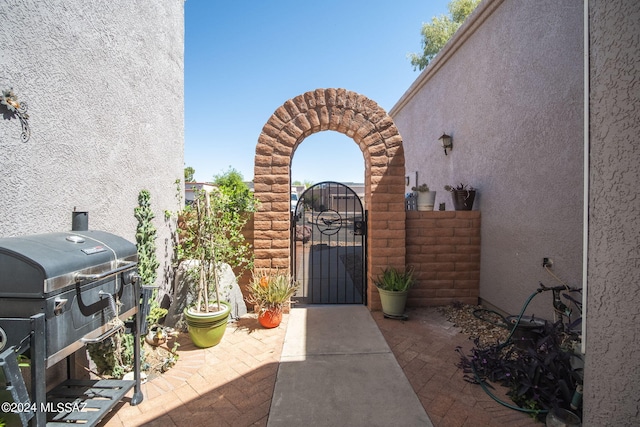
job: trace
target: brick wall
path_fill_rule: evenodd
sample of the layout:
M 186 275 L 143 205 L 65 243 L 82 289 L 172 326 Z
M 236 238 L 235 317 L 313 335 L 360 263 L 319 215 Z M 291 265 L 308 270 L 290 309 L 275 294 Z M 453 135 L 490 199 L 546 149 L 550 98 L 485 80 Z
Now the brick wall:
M 402 140 L 393 121 L 379 105 L 364 96 L 344 89 L 319 89 L 299 95 L 287 101 L 275 111 L 263 128 L 256 147 L 254 175 L 254 194 L 261 204 L 254 217 L 254 234 L 255 268 L 287 268 L 290 264 L 291 245 L 290 238 L 290 168 L 293 154 L 298 146 L 308 135 L 327 130 L 339 132 L 354 140 L 362 152 L 365 163 L 365 205 L 369 210 L 367 235 L 368 243 L 367 266 L 368 272 L 376 272 L 387 266 L 403 267 L 405 263 L 404 218 L 404 205 L 405 173 Z M 381 306 L 369 273 L 367 291 L 369 309 L 379 310 Z
M 406 211 L 406 264 L 414 266 L 417 284 L 410 290 L 407 305 L 411 307 L 445 305 L 455 301 L 471 304 L 477 304 L 479 295 L 480 263 L 480 211 Z

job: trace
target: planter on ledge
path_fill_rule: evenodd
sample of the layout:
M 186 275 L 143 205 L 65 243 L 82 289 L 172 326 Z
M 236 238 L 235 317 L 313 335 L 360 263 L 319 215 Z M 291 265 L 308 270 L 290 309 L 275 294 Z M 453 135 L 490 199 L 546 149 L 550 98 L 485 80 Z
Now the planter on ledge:
M 436 191 L 418 192 L 420 191 L 416 192 L 417 196 L 417 211 L 433 211 L 434 209 L 435 199 L 436 195 Z

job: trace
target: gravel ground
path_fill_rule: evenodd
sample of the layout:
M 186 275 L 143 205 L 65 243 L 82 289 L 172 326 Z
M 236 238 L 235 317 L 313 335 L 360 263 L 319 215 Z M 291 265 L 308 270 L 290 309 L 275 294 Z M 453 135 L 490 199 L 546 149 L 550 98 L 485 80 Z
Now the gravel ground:
M 437 310 L 444 315 L 447 320 L 451 322 L 457 327 L 461 328 L 461 333 L 467 334 L 472 339 L 478 337 L 482 345 L 493 344 L 497 342 L 503 342 L 507 337 L 510 331 L 505 327 L 498 326 L 493 323 L 503 323 L 501 317 L 495 314 L 486 311 L 478 313 L 484 320 L 477 317 L 473 312 L 483 308 L 482 306 L 478 306 L 463 304 L 453 304 L 446 306 L 438 307 Z

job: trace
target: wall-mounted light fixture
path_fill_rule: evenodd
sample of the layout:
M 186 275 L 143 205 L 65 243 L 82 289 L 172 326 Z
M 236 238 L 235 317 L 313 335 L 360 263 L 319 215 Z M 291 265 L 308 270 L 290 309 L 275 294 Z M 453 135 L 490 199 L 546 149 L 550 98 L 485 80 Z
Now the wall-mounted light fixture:
M 447 149 L 451 150 L 452 148 L 452 137 L 448 135 L 444 132 L 443 134 L 439 139 L 444 150 L 445 155 L 447 155 Z

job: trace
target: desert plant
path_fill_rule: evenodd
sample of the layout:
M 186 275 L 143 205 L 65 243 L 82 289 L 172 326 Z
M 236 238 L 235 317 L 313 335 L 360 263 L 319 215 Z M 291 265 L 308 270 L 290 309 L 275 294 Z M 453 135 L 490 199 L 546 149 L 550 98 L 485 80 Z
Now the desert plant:
M 423 192 L 429 192 L 430 190 L 427 184 L 425 183 L 422 184 L 418 186 L 415 186 L 411 188 L 412 191 Z
M 459 191 L 467 191 L 467 192 L 476 190 L 472 186 L 465 184 L 461 183 L 456 186 L 446 185 L 444 187 L 445 190 L 450 192 Z
M 151 197 L 149 190 L 143 189 L 138 196 L 138 205 L 134 210 L 134 215 L 138 222 L 136 230 L 136 244 L 138 256 L 138 272 L 142 285 L 150 286 L 154 286 L 157 278 L 157 271 L 159 267 L 159 263 L 157 259 L 155 241 L 157 237 L 157 231 L 152 221 L 155 217 L 151 207 L 150 199 Z M 156 323 L 167 314 L 167 310 L 160 307 L 157 301 L 157 289 L 154 289 L 149 302 L 150 306 L 149 314 L 146 319 L 147 327 Z M 154 317 L 150 317 L 152 312 Z
M 142 189 L 138 196 L 138 205 L 134 210 L 134 215 L 138 222 L 136 233 L 136 244 L 138 255 L 138 273 L 143 284 L 150 285 L 155 284 L 159 263 L 156 256 L 156 245 L 155 243 L 157 231 L 152 222 L 155 216 L 151 208 L 150 199 L 150 191 Z
M 294 295 L 298 287 L 291 277 L 288 271 L 277 269 L 259 269 L 254 272 L 252 283 L 248 287 L 249 295 L 246 301 L 256 306 L 259 313 L 267 310 L 278 312 L 282 311 L 285 305 L 292 295 Z
M 408 290 L 415 282 L 413 275 L 414 271 L 413 267 L 406 267 L 402 270 L 394 267 L 387 267 L 382 272 L 374 281 L 374 284 L 380 289 L 388 291 L 392 291 L 403 292 Z
M 155 241 L 157 237 L 157 231 L 152 221 L 155 216 L 151 208 L 150 200 L 151 196 L 148 190 L 144 189 L 139 192 L 138 199 L 138 206 L 134 208 L 134 215 L 138 222 L 136 230 L 136 243 L 138 258 L 138 273 L 142 285 L 151 286 L 155 285 L 159 263 L 157 259 Z M 99 343 L 92 343 L 87 345 L 88 352 L 100 374 L 120 378 L 126 373 L 133 369 L 134 340 L 132 335 L 126 334 L 123 330 L 118 332 L 111 337 Z M 149 312 L 144 320 L 148 328 L 155 324 L 167 314 L 167 310 L 160 307 L 157 301 L 157 289 L 154 289 L 149 302 Z M 141 355 L 141 362 L 143 366 L 147 366 L 144 351 Z M 144 337 L 142 333 L 139 340 L 144 343 Z M 120 319 L 114 319 L 113 322 L 121 322 Z

